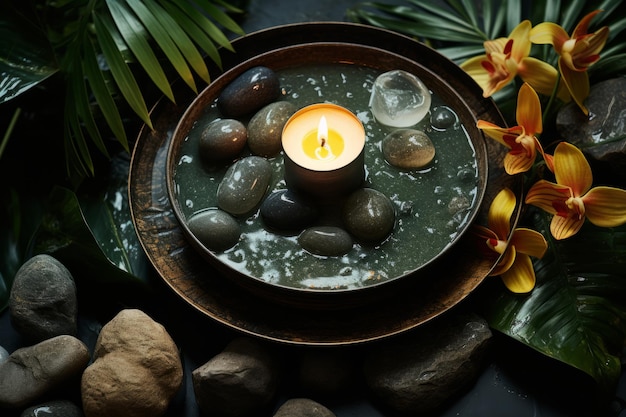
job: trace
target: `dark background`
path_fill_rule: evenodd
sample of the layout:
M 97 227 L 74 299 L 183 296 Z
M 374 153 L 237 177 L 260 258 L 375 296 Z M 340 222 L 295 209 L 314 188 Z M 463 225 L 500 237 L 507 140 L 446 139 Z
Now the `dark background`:
M 476 384 L 459 397 L 452 399 L 449 406 L 433 417 L 473 417 L 496 416 L 525 417 L 590 417 L 611 416 L 626 417 L 626 372 L 622 371 L 622 376 L 614 398 L 607 400 L 608 406 L 603 408 L 597 406 L 592 383 L 587 376 L 548 358 L 506 337 L 496 334 L 492 354 Z M 110 294 L 103 294 L 97 305 L 81 306 L 79 324 L 79 337 L 92 348 L 103 319 L 121 308 L 141 308 L 166 327 L 180 348 L 185 368 L 185 383 L 167 415 L 190 417 L 200 415 L 195 403 L 191 381 L 191 371 L 204 363 L 223 348 L 228 341 L 238 334 L 202 315 L 188 305 L 169 289 L 155 273 L 150 282 L 155 292 L 148 297 L 129 290 L 112 298 Z M 247 13 L 240 23 L 247 33 L 274 26 L 298 22 L 319 21 L 345 21 L 345 10 L 355 5 L 356 1 L 342 0 L 297 1 L 293 0 L 253 0 L 246 3 Z M 327 406 L 339 417 L 372 417 L 393 416 L 391 412 L 369 400 L 364 386 L 358 383 L 337 398 L 327 398 L 319 401 Z M 8 310 L 0 314 L 0 345 L 11 352 L 23 345 L 10 323 Z M 277 344 L 273 346 L 287 367 L 306 349 Z M 288 380 L 281 389 L 277 408 L 283 400 L 301 394 Z M 479 302 L 479 294 L 463 302 L 459 308 L 472 310 L 472 303 Z M 350 354 L 360 355 L 367 351 L 368 345 L 348 348 Z M 399 3 L 387 0 L 383 3 Z M 79 404 L 80 398 L 72 398 Z

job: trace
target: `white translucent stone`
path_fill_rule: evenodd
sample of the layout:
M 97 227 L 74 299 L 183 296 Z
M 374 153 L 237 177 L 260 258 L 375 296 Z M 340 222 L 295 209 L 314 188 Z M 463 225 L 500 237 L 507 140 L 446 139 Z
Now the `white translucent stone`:
M 428 114 L 431 103 L 431 95 L 429 91 L 419 78 L 412 74 L 402 70 L 394 70 L 379 75 L 374 83 L 370 100 L 370 108 L 373 115 L 379 123 L 393 127 L 410 127 L 420 122 Z

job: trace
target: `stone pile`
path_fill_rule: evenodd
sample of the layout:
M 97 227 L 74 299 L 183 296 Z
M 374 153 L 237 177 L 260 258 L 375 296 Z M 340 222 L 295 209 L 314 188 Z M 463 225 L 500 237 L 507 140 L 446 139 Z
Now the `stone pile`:
M 316 348 L 299 350 L 244 336 L 234 337 L 226 347 L 190 373 L 196 405 L 203 414 L 226 417 L 263 415 L 278 417 L 293 416 L 334 417 L 329 404 L 357 390 L 368 395 L 384 409 L 405 413 L 430 413 L 443 407 L 449 399 L 471 386 L 478 376 L 491 339 L 491 333 L 485 321 L 475 316 L 452 314 L 414 332 L 361 349 Z M 16 276 L 16 285 L 11 293 L 11 318 L 17 321 L 16 329 L 24 329 L 24 340 L 43 340 L 23 347 L 11 353 L 0 347 L 0 414 L 24 417 L 46 416 L 127 417 L 157 417 L 167 414 L 173 400 L 181 390 L 184 375 L 179 350 L 165 328 L 139 309 L 123 309 L 101 328 L 93 352 L 73 334 L 51 334 L 50 329 L 73 329 L 76 322 L 76 312 L 69 316 L 55 316 L 57 321 L 41 327 L 39 333 L 31 330 L 37 326 L 18 326 L 24 316 L 32 323 L 37 312 L 29 311 L 21 302 L 26 299 L 32 306 L 34 297 L 25 288 L 38 289 L 37 279 L 74 283 L 71 274 L 49 255 L 39 255 L 26 263 Z M 75 291 L 65 291 L 65 296 L 75 303 Z M 51 316 L 46 312 L 39 312 L 41 321 Z

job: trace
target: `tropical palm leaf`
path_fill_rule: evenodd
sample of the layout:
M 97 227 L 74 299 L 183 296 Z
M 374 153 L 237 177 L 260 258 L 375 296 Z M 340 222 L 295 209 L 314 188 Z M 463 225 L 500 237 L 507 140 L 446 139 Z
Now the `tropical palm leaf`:
M 484 54 L 483 41 L 507 36 L 522 21 L 528 19 L 534 24 L 546 21 L 557 22 L 570 34 L 583 16 L 596 9 L 604 10 L 592 23 L 591 29 L 606 25 L 610 28 L 610 36 L 599 62 L 590 67 L 589 72 L 592 81 L 598 81 L 626 73 L 626 42 L 622 36 L 626 25 L 626 21 L 620 13 L 615 12 L 621 4 L 621 0 L 602 0 L 599 4 L 588 0 L 534 0 L 524 7 L 521 2 L 503 2 L 499 0 L 487 0 L 480 2 L 461 0 L 447 0 L 443 2 L 435 0 L 409 0 L 410 6 L 399 6 L 374 2 L 363 2 L 348 11 L 347 15 L 350 20 L 393 30 L 418 39 L 433 46 L 441 53 L 459 64 L 471 57 Z M 532 55 L 555 66 L 558 57 L 550 45 L 534 45 Z M 515 95 L 508 92 L 493 97 L 500 108 L 514 108 Z
M 172 69 L 194 92 L 198 91 L 196 77 L 205 84 L 211 81 L 205 58 L 221 66 L 218 48 L 233 49 L 223 30 L 228 30 L 240 35 L 244 32 L 226 12 L 242 12 L 224 1 L 198 0 L 68 0 L 62 2 L 33 2 L 22 6 L 2 4 L 9 11 L 0 15 L 0 31 L 4 34 L 3 39 L 24 39 L 23 46 L 37 44 L 38 48 L 19 48 L 17 53 L 8 42 L 0 42 L 0 68 L 4 80 L 11 84 L 11 88 L 0 86 L 0 103 L 14 97 L 53 73 L 61 71 L 67 83 L 64 141 L 69 170 L 84 175 L 93 174 L 95 169 L 90 153 L 93 146 L 106 156 L 103 126 L 108 126 L 109 131 L 125 149 L 130 150 L 122 121 L 121 103 L 125 102 L 144 123 L 152 126 L 144 93 L 151 86 L 142 84 L 141 72 L 145 73 L 154 85 L 170 100 L 175 100 L 170 84 L 173 80 Z M 40 72 L 38 76 L 18 68 L 6 70 L 3 64 L 8 56 L 14 63 L 22 59 L 27 54 L 34 64 L 31 68 Z M 43 35 L 45 42 L 20 35 L 23 29 L 11 22 L 16 16 L 29 23 L 30 30 Z M 38 62 L 31 56 L 34 49 L 43 57 Z
M 535 216 L 537 229 L 542 230 L 550 244 L 545 257 L 534 263 L 537 279 L 537 287 L 527 295 L 519 295 L 500 290 L 488 296 L 492 298 L 487 306 L 486 317 L 493 328 L 553 358 L 579 369 L 594 378 L 601 387 L 611 389 L 619 377 L 621 368 L 620 357 L 626 336 L 626 228 L 602 229 L 588 224 L 574 237 L 564 241 L 556 241 L 549 235 L 547 216 L 542 213 Z

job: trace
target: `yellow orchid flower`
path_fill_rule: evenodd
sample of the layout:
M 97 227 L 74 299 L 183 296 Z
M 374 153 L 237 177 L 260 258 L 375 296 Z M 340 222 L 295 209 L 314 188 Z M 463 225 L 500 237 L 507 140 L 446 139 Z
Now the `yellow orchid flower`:
M 571 96 L 584 113 L 588 116 L 588 110 L 583 103 L 589 94 L 590 88 L 587 68 L 600 59 L 599 54 L 606 42 L 609 34 L 609 28 L 605 26 L 593 33 L 587 33 L 590 22 L 601 10 L 596 10 L 586 15 L 578 24 L 570 37 L 562 27 L 552 22 L 540 23 L 530 31 L 530 41 L 537 44 L 552 44 L 559 57 L 558 66 L 563 80 Z
M 605 186 L 591 187 L 593 181 L 591 168 L 583 154 L 576 146 L 566 142 L 562 142 L 555 148 L 554 159 L 554 171 L 556 183 L 540 180 L 533 185 L 526 196 L 526 203 L 536 206 L 553 215 L 550 227 L 551 234 L 557 239 L 563 239 L 573 236 L 582 226 L 586 217 L 592 223 L 601 227 L 615 227 L 626 223 L 626 190 Z
M 547 249 L 547 243 L 544 237 L 538 232 L 525 228 L 515 228 L 509 239 L 511 229 L 510 222 L 516 203 L 516 197 L 510 189 L 504 187 L 492 201 L 488 214 L 488 227 L 478 225 L 474 226 L 474 231 L 479 238 L 484 241 L 495 257 L 502 255 L 498 263 L 491 272 L 490 276 L 501 276 L 505 285 L 512 293 L 527 293 L 534 288 L 536 279 L 530 256 L 541 258 Z
M 504 167 L 506 172 L 511 175 L 528 171 L 535 162 L 537 150 L 543 155 L 550 169 L 551 167 L 551 157 L 545 154 L 541 145 L 536 136 L 542 132 L 542 121 L 541 106 L 538 95 L 528 83 L 524 83 L 519 91 L 516 112 L 516 120 L 519 125 L 509 128 L 503 128 L 482 119 L 477 122 L 477 127 L 483 131 L 486 135 L 496 140 L 510 149 L 504 159 Z
M 510 34 L 508 38 L 501 38 L 484 42 L 486 54 L 471 58 L 461 64 L 461 68 L 465 70 L 482 88 L 484 97 L 489 97 L 504 87 L 518 75 L 526 82 L 532 85 L 534 89 L 542 94 L 550 95 L 558 78 L 558 71 L 550 65 L 529 55 L 532 46 L 529 35 L 532 27 L 530 21 L 524 20 Z

